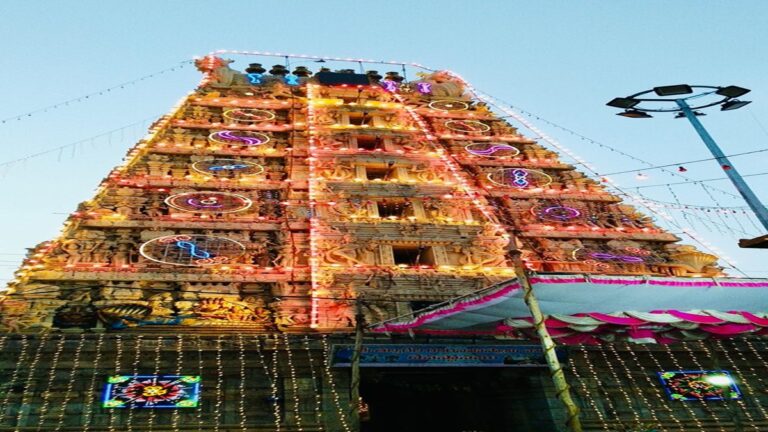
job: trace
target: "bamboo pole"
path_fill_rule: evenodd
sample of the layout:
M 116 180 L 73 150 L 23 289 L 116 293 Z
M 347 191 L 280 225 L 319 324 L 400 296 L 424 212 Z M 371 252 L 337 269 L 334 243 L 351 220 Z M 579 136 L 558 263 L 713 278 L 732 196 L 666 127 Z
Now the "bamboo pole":
M 556 395 L 566 408 L 567 414 L 566 427 L 572 432 L 583 432 L 579 416 L 579 410 L 572 398 L 569 385 L 566 380 L 555 350 L 555 344 L 545 325 L 545 318 L 535 297 L 519 250 L 511 250 L 511 254 L 516 275 L 524 293 L 524 300 L 530 311 L 534 321 L 534 325 L 542 346 L 544 353 L 556 391 Z
M 350 403 L 350 413 L 349 417 L 352 424 L 352 431 L 360 431 L 360 361 L 362 345 L 364 325 L 364 316 L 362 312 L 361 298 L 358 298 L 355 305 L 356 309 L 355 318 L 356 328 L 354 348 L 352 355 L 351 366 L 351 380 Z

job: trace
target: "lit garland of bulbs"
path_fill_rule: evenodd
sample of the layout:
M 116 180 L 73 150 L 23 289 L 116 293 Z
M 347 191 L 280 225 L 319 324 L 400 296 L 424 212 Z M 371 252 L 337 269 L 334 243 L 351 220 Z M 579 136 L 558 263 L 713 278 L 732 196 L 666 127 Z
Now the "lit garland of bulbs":
M 216 394 L 216 401 L 214 409 L 214 419 L 213 424 L 215 432 L 219 432 L 219 426 L 222 414 L 223 396 L 223 382 L 224 378 L 222 358 L 222 335 L 218 335 L 216 339 L 216 369 L 217 373 Z
M 654 426 L 660 425 L 660 420 L 652 404 L 643 391 L 639 389 L 634 393 L 640 397 L 655 423 Z M 613 343 L 606 344 L 606 345 L 626 373 L 625 376 L 634 381 L 632 371 L 628 366 L 625 361 L 616 350 Z M 612 363 L 608 358 L 601 346 L 601 350 L 612 374 L 616 375 Z M 633 411 L 637 419 L 640 415 Z M 653 388 L 657 388 L 659 386 L 653 386 Z M 643 374 L 647 377 L 647 375 Z
M 697 430 L 705 430 L 703 425 L 699 419 L 697 413 L 687 404 L 683 403 L 682 406 L 687 412 L 691 419 L 693 420 L 697 427 Z M 667 369 L 663 366 L 656 357 L 653 352 L 647 344 L 640 344 L 645 349 L 658 371 L 663 371 Z
M 44 332 L 38 340 L 38 345 L 31 362 L 27 365 L 29 372 L 24 385 L 24 389 L 19 407 L 29 406 L 30 400 L 34 392 L 32 390 L 32 384 L 36 376 L 35 370 L 41 358 L 43 350 L 49 339 L 49 334 Z M 19 409 L 16 416 L 16 424 L 17 426 L 22 424 L 22 419 L 27 411 L 23 409 Z M 18 432 L 18 426 L 16 430 Z
M 155 343 L 155 348 L 154 352 L 155 356 L 154 363 L 154 370 L 153 374 L 156 378 L 160 374 L 161 360 L 161 349 L 163 342 L 162 336 L 157 336 Z M 148 422 L 147 427 L 148 432 L 152 432 L 153 430 L 156 414 L 154 409 L 150 409 Z
M 602 386 L 601 379 L 600 380 L 601 375 L 596 372 L 594 365 L 591 360 L 589 350 L 582 344 L 579 348 L 585 363 L 591 376 L 597 381 L 598 387 Z M 604 398 L 605 404 L 608 408 L 612 417 L 620 422 L 620 426 L 624 426 L 621 423 L 621 417 L 611 399 L 612 398 Z M 586 390 L 586 386 L 584 386 L 586 394 L 590 395 L 592 393 L 588 390 Z M 606 430 L 609 430 L 606 423 L 602 424 Z M 571 370 L 575 373 L 577 367 L 572 367 Z M 604 419 L 601 414 L 601 419 Z
M 715 423 L 720 429 L 722 432 L 726 432 L 718 417 L 708 406 L 708 401 L 702 399 L 700 403 L 704 411 L 706 411 L 713 419 Z M 677 358 L 671 350 L 668 344 L 662 344 L 662 348 L 664 349 L 674 365 L 676 369 L 681 371 L 687 369 L 682 367 Z M 687 343 L 683 343 L 682 346 L 690 353 L 693 360 L 699 370 L 704 370 L 698 362 L 695 355 L 691 353 L 688 347 L 687 348 Z
M 20 341 L 21 346 L 17 362 L 16 362 L 14 370 L 8 382 L 8 388 L 11 388 L 15 386 L 22 366 L 25 362 L 27 358 L 27 345 L 28 340 L 26 334 L 22 334 Z M 0 421 L 4 420 L 6 416 L 5 415 L 11 393 L 10 391 L 6 391 L 1 404 L 0 405 Z M 8 336 L 3 336 L 3 345 L 0 349 L 3 348 Z
M 141 362 L 141 352 L 143 337 L 144 336 L 140 334 L 135 337 L 135 349 L 132 366 L 132 375 L 135 376 L 139 375 L 139 369 Z M 134 409 L 129 409 L 126 421 L 126 425 L 128 432 L 132 431 L 132 423 L 134 415 Z M 114 409 L 110 411 L 115 411 Z
M 289 337 L 287 333 L 283 333 L 283 341 L 287 359 L 287 363 L 289 368 L 289 377 L 290 377 L 293 395 L 294 409 L 294 413 L 296 425 L 296 429 L 299 431 L 303 431 L 300 409 L 300 404 L 299 391 L 296 371 L 293 360 L 293 354 L 291 354 Z
M 279 405 L 277 401 L 278 390 L 276 381 L 278 376 L 273 377 L 267 364 L 266 359 L 261 349 L 261 339 L 256 335 L 254 344 L 260 364 L 261 364 L 271 388 L 271 401 L 273 408 L 275 432 L 280 432 L 282 420 Z
M 98 393 L 99 361 L 101 360 L 104 337 L 104 333 L 98 333 L 92 367 L 91 379 L 87 391 L 85 392 L 86 398 L 84 409 L 83 432 L 89 432 L 91 423 L 93 416 L 93 409 L 94 401 Z M 63 424 L 65 407 L 63 407 L 59 419 L 59 429 Z M 121 353 L 120 351 L 115 351 L 116 361 L 118 361 Z M 115 337 L 119 339 L 119 335 Z
M 633 349 L 629 349 L 624 352 L 629 353 L 635 364 L 640 370 L 647 383 L 649 388 L 653 389 L 658 400 L 664 400 L 666 396 L 659 383 L 652 378 L 656 373 L 649 373 L 644 366 Z M 669 404 L 664 404 L 660 406 L 667 412 L 667 417 L 676 423 L 678 427 L 681 431 L 685 431 L 685 427 L 672 408 Z M 652 405 L 646 400 L 646 405 L 650 408 Z M 620 355 L 614 350 L 613 350 L 615 355 Z
M 690 347 L 691 343 L 687 342 L 680 345 L 687 352 L 698 369 L 703 371 L 708 369 L 702 366 L 696 353 L 692 351 Z M 709 407 L 708 401 L 702 399 L 702 403 L 705 408 L 712 416 L 715 420 L 715 422 L 720 429 L 725 432 L 724 426 L 720 422 L 717 413 L 712 410 Z M 707 359 L 716 359 L 713 354 L 708 348 L 707 346 L 699 341 L 699 345 L 703 348 Z M 739 399 L 735 401 L 745 412 L 751 423 L 754 423 L 744 404 L 743 400 Z M 665 344 L 664 349 L 670 352 L 669 346 Z M 677 364 L 677 359 L 673 357 L 673 361 Z M 733 367 L 736 367 L 735 363 Z
M 598 418 L 601 426 L 606 432 L 610 432 L 610 429 L 609 429 L 605 419 L 605 416 L 593 397 L 592 396 L 592 392 L 587 385 L 585 378 L 580 375 L 578 371 L 579 367 L 571 367 L 569 370 L 579 384 L 580 385 L 582 394 L 581 397 L 585 398 Z
M 322 402 L 318 386 L 318 378 L 315 369 L 310 347 L 310 342 L 308 336 L 304 335 L 303 342 L 307 357 L 307 361 L 309 366 L 313 392 L 314 396 L 314 402 L 315 422 L 322 424 Z
M 758 394 L 750 383 L 751 379 L 745 379 L 745 375 L 740 371 L 730 354 L 728 349 L 724 346 L 720 340 L 713 339 L 714 343 L 718 346 L 728 362 L 731 364 L 736 373 L 740 383 L 746 387 L 750 394 L 754 395 Z M 754 424 L 754 420 L 743 400 L 740 399 L 736 401 L 740 406 L 750 422 L 758 432 L 760 428 Z M 743 360 L 754 377 L 758 377 L 757 372 L 746 360 L 739 350 L 733 350 L 739 354 L 741 359 Z M 716 353 L 712 354 L 704 342 L 700 342 L 707 355 L 708 358 L 716 358 Z M 757 407 L 763 416 L 763 417 L 768 419 L 768 413 L 761 403 L 756 403 Z
M 184 346 L 183 334 L 177 334 L 176 339 L 176 354 L 177 352 L 176 362 L 175 375 L 181 376 L 183 372 Z M 171 427 L 174 432 L 179 432 L 179 410 L 174 410 L 171 414 Z
M 240 395 L 238 407 L 239 423 L 242 431 L 247 432 L 247 419 L 245 407 L 245 393 L 246 371 L 245 369 L 246 365 L 244 342 L 242 334 L 237 334 L 239 369 L 240 376 L 239 385 L 239 391 Z
M 622 385 L 619 385 L 618 388 L 631 411 L 634 419 L 634 424 L 641 424 L 640 414 L 634 409 L 632 399 Z M 609 372 L 614 379 L 616 383 L 621 383 L 622 381 L 602 346 L 599 346 L 598 350 L 606 364 Z M 632 380 L 632 378 L 622 361 L 622 366 L 624 366 L 626 373 L 621 374 Z M 658 420 L 654 415 L 654 419 Z
M 65 336 L 61 334 L 56 345 L 53 355 L 50 362 L 50 371 L 46 387 L 41 393 L 42 399 L 42 403 L 40 407 L 38 418 L 38 429 L 43 428 L 46 414 L 48 413 L 50 392 L 56 377 L 56 371 L 66 340 Z
M 323 356 L 322 360 L 324 364 L 324 369 L 331 392 L 335 406 L 339 415 L 339 419 L 345 432 L 352 432 L 352 430 L 347 422 L 345 410 L 341 407 L 340 397 L 336 389 L 330 364 L 330 349 L 326 335 L 322 335 L 321 339 L 323 347 Z
M 317 235 L 318 225 L 315 201 L 317 197 L 317 179 L 316 172 L 317 168 L 316 163 L 317 157 L 315 153 L 317 145 L 317 128 L 315 122 L 316 113 L 313 104 L 315 86 L 311 84 L 307 84 L 306 88 L 307 100 L 307 123 L 309 155 L 307 159 L 308 163 L 308 195 L 310 208 L 309 229 L 310 257 L 309 256 L 311 286 L 310 287 L 310 328 L 317 328 L 319 325 L 319 302 L 317 294 L 318 288 L 318 275 L 319 256 L 317 240 Z

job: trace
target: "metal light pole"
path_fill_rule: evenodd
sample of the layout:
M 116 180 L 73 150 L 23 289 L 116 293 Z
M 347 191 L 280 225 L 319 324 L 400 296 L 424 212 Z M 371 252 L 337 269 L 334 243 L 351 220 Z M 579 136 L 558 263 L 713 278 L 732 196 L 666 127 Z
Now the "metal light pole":
M 629 96 L 616 98 L 606 104 L 610 106 L 625 109 L 622 113 L 616 114 L 631 118 L 651 118 L 650 112 L 676 112 L 678 118 L 684 117 L 688 119 L 705 144 L 768 233 L 768 210 L 761 202 L 698 119 L 697 116 L 705 115 L 695 110 L 720 105 L 722 112 L 740 108 L 752 102 L 736 99 L 751 90 L 735 86 L 722 87 L 680 84 L 679 85 L 656 87 L 652 89 L 639 92 Z M 757 247 L 764 248 L 768 247 L 768 236 L 764 236 L 749 240 L 741 240 L 741 247 Z M 675 107 L 665 108 L 644 108 L 638 105 L 647 102 L 675 103 Z M 715 96 L 715 101 L 706 101 L 701 104 L 694 106 L 689 105 L 689 100 Z M 648 98 L 643 96 L 653 92 L 661 98 Z M 691 95 L 684 97 L 666 97 L 664 96 Z M 703 91 L 696 93 L 694 89 Z
M 738 191 L 745 200 L 763 226 L 768 232 L 768 209 L 761 203 L 759 199 L 747 184 L 734 166 L 727 158 L 712 137 L 711 137 L 692 110 L 685 99 L 676 99 L 675 101 L 692 125 L 712 154 L 717 160 Z

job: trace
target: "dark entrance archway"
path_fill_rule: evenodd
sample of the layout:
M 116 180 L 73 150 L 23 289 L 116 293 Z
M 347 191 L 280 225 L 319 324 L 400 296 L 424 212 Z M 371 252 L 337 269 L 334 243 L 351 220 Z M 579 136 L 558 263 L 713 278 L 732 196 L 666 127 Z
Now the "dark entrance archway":
M 445 368 L 367 368 L 362 372 L 361 395 L 369 408 L 369 416 L 361 422 L 362 432 L 481 432 L 552 431 L 558 430 L 552 419 L 543 384 L 548 379 L 544 370 L 528 368 L 482 368 L 455 367 Z

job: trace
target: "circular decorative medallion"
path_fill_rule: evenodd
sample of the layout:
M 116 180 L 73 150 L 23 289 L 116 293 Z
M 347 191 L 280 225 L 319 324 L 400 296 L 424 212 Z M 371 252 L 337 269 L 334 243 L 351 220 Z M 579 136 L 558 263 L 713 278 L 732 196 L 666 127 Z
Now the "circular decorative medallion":
M 225 119 L 242 123 L 255 123 L 268 121 L 275 118 L 275 114 L 272 112 L 264 110 L 247 108 L 238 108 L 236 109 L 231 109 L 224 111 L 223 115 Z
M 240 176 L 256 175 L 261 173 L 265 170 L 261 165 L 251 162 L 233 159 L 212 159 L 208 160 L 195 162 L 191 167 L 196 171 L 203 174 L 210 175 L 221 178 L 232 178 Z
M 514 187 L 520 189 L 532 189 L 545 187 L 552 182 L 552 178 L 544 172 L 520 168 L 502 168 L 488 174 L 487 179 L 498 186 L 509 187 Z
M 532 208 L 530 212 L 542 220 L 556 222 L 568 222 L 583 218 L 583 210 L 572 207 L 560 205 L 550 205 L 546 204 Z
M 251 200 L 243 196 L 227 192 L 209 191 L 183 193 L 170 196 L 164 201 L 167 205 L 176 209 L 189 212 L 204 213 L 230 213 L 242 211 L 248 209 L 252 204 Z
M 487 125 L 479 121 L 473 120 L 449 120 L 444 123 L 445 127 L 453 131 L 464 133 L 482 133 L 486 132 L 490 130 L 490 126 Z
M 503 143 L 473 143 L 465 146 L 465 150 L 472 155 L 490 158 L 505 157 L 513 157 L 519 154 L 520 152 L 517 148 L 511 145 Z
M 634 247 L 627 247 L 617 251 L 613 250 L 608 252 L 598 250 L 598 251 L 582 248 L 576 249 L 573 253 L 574 260 L 582 261 L 589 264 L 594 264 L 599 268 L 604 268 L 612 265 L 653 263 L 659 261 L 653 255 L 652 251 Z
M 469 105 L 465 102 L 458 100 L 438 100 L 430 102 L 428 106 L 433 109 L 448 111 L 461 111 L 469 109 Z
M 244 254 L 246 248 L 238 242 L 224 237 L 220 237 L 201 235 L 172 235 L 153 239 L 143 244 L 140 249 L 141 255 L 150 260 L 162 263 L 183 266 L 200 266 L 231 263 Z
M 220 144 L 231 145 L 259 146 L 265 144 L 270 141 L 270 137 L 262 133 L 247 131 L 239 131 L 225 130 L 211 133 L 208 138 L 209 140 Z

